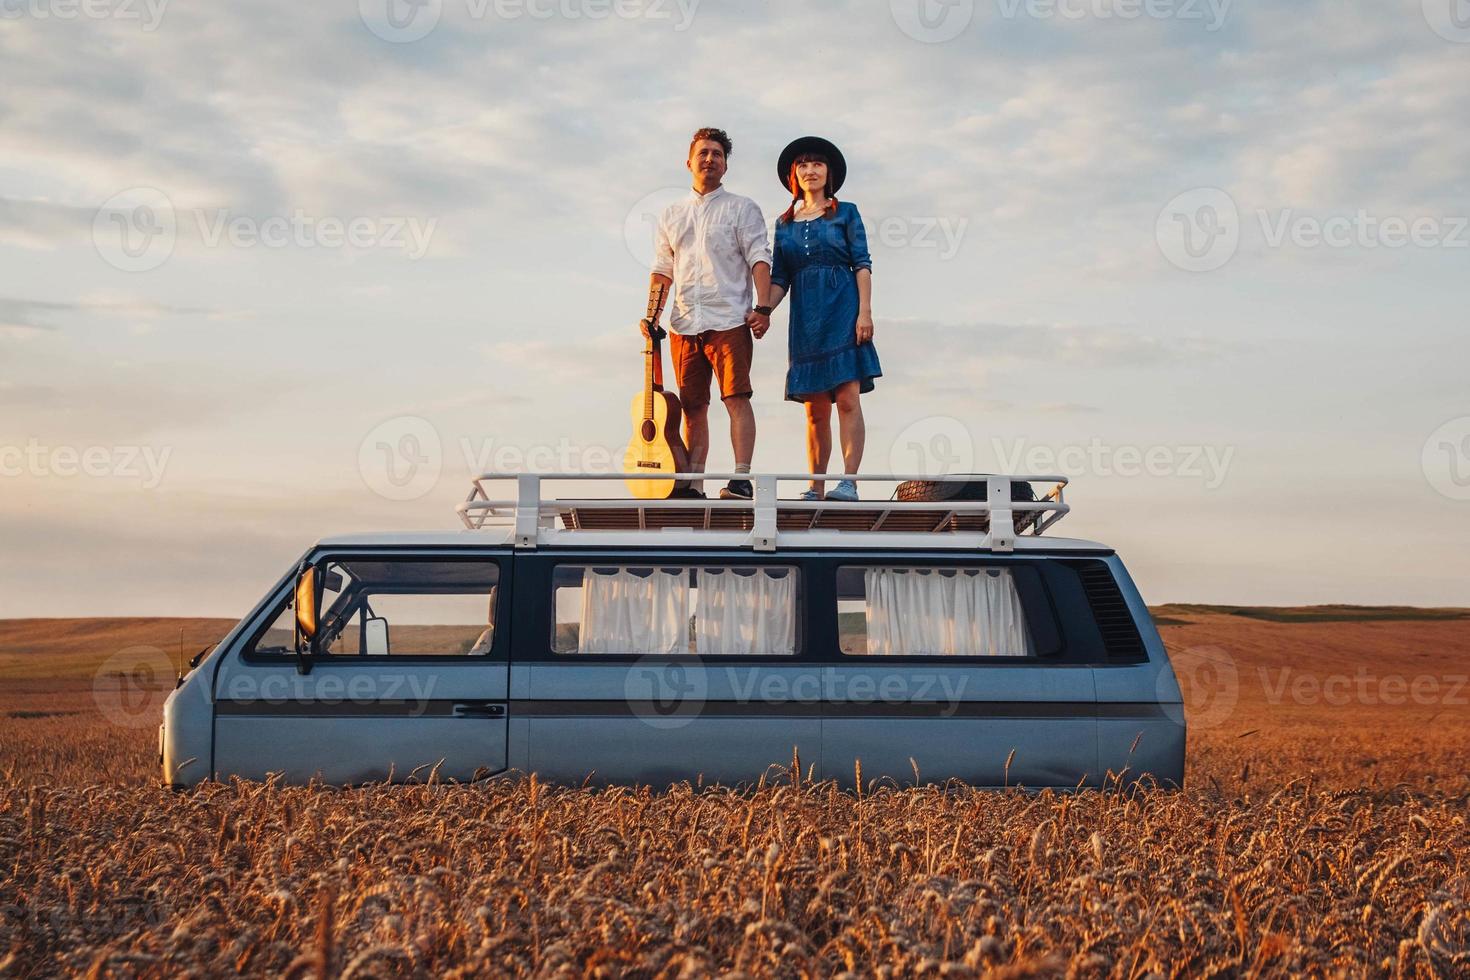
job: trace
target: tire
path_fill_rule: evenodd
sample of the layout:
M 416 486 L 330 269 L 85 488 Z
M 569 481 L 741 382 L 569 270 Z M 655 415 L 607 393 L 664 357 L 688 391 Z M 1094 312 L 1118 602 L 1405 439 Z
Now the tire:
M 986 481 L 982 479 L 971 481 L 907 481 L 899 485 L 895 494 L 895 499 L 902 502 L 967 501 L 982 501 L 988 499 L 988 487 Z M 1014 481 L 1011 485 L 1011 498 L 1013 502 L 1034 502 L 1036 498 L 1034 488 L 1028 482 Z M 1032 512 L 1013 514 L 1013 524 L 1016 534 L 1022 534 L 1044 515 Z M 984 529 L 988 531 L 988 517 L 981 522 Z

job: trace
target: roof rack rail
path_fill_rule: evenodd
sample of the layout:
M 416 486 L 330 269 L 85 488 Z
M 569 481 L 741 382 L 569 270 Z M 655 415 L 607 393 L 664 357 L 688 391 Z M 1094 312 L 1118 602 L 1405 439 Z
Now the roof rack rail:
M 944 476 L 876 474 L 762 474 L 698 473 L 665 475 L 606 473 L 487 473 L 474 478 L 469 496 L 455 508 L 467 529 L 513 526 L 515 548 L 533 549 L 542 544 L 577 544 L 589 533 L 616 531 L 699 531 L 757 551 L 774 551 L 781 533 L 819 531 L 851 533 L 884 532 L 951 534 L 966 541 L 984 535 L 973 547 L 999 552 L 1013 551 L 1016 535 L 1039 536 L 1069 512 L 1063 493 L 1069 481 L 1063 476 L 974 474 Z M 542 482 L 612 482 L 671 479 L 681 481 L 751 480 L 754 488 L 754 500 L 595 498 L 543 498 Z M 815 480 L 897 484 L 912 481 L 949 484 L 986 483 L 986 499 L 897 500 L 844 502 L 779 499 L 780 484 Z M 1012 484 L 1049 485 L 1031 501 L 1013 499 Z M 513 498 L 496 489 L 510 483 L 516 484 Z

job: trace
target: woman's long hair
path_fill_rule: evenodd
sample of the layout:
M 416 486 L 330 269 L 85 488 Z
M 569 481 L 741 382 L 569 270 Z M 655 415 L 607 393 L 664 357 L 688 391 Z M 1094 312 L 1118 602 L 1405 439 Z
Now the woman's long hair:
M 832 182 L 831 166 L 825 155 L 814 153 L 807 153 L 798 156 L 793 162 L 789 171 L 787 183 L 793 195 L 792 205 L 778 218 L 778 222 L 793 222 L 796 209 L 802 200 L 803 196 L 797 174 L 797 167 L 804 162 L 820 162 L 828 167 L 827 185 L 825 189 L 828 201 L 824 217 L 835 214 L 838 204 Z

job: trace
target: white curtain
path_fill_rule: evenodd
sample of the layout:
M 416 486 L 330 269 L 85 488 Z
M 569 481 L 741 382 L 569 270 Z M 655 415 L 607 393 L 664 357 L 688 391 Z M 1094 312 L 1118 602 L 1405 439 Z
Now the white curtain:
M 789 569 L 774 573 L 766 569 L 745 570 L 700 568 L 698 572 L 695 627 L 697 653 L 703 656 L 753 655 L 758 656 L 788 656 L 795 652 L 795 571 Z
M 865 570 L 867 643 L 867 654 L 880 656 L 933 655 L 972 656 L 1030 656 L 1034 654 L 1020 601 L 1008 569 L 961 569 L 943 573 L 938 570 L 873 568 Z
M 577 652 L 589 654 L 687 654 L 689 593 L 687 572 L 657 569 L 637 575 L 626 568 L 603 570 L 589 568 L 584 571 Z

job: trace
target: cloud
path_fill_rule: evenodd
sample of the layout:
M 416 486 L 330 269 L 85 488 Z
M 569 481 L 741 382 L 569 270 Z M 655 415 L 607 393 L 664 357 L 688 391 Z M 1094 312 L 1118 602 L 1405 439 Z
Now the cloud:
M 80 301 L 64 302 L 31 300 L 13 297 L 0 296 L 0 324 L 18 331 L 50 331 L 58 328 L 58 317 L 63 319 L 75 315 L 93 315 L 147 317 L 202 314 L 212 316 L 222 316 L 221 312 L 199 307 L 177 306 L 141 299 L 122 299 L 110 301 Z
M 886 321 L 885 336 L 903 337 L 905 347 L 943 355 L 933 359 L 934 371 L 956 371 L 956 359 L 964 363 L 994 364 L 1001 361 L 1125 368 L 1164 365 L 1202 357 L 1217 357 L 1240 349 L 1240 344 L 1202 336 L 1152 333 L 1136 328 L 1048 324 L 952 323 L 903 319 Z

